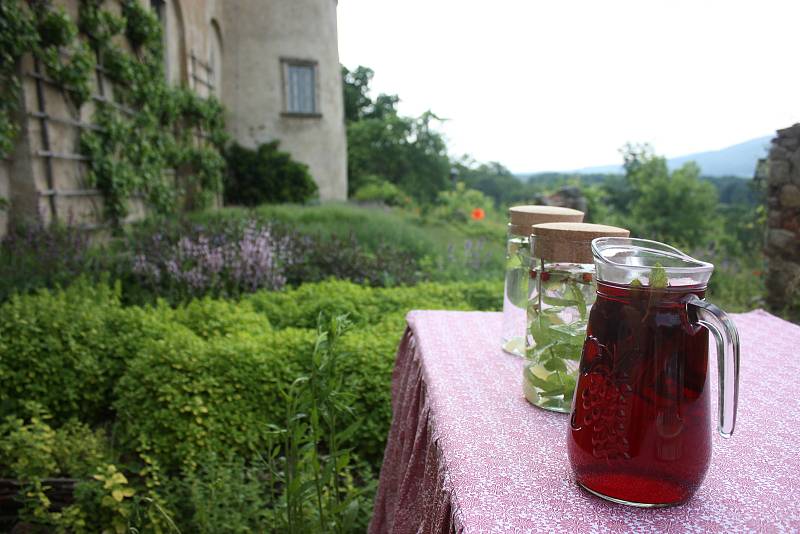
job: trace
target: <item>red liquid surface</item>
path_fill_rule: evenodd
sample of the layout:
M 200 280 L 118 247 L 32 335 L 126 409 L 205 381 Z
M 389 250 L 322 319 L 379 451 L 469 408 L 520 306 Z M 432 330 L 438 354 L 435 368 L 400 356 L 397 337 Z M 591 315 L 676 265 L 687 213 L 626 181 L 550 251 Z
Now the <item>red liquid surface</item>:
M 708 335 L 706 330 L 688 325 L 682 298 L 691 293 L 704 297 L 704 287 L 671 288 L 664 290 L 620 286 L 598 282 L 598 297 L 591 310 L 572 410 L 568 440 L 568 453 L 578 482 L 589 489 L 611 498 L 639 504 L 675 504 L 687 500 L 703 481 L 711 456 L 708 367 Z

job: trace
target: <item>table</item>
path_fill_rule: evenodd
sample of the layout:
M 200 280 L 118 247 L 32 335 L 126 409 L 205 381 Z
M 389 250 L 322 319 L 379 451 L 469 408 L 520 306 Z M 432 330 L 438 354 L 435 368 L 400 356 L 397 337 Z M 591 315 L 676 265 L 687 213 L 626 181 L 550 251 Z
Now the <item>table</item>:
M 522 394 L 522 360 L 501 352 L 499 345 L 501 314 L 480 312 L 414 311 L 407 316 L 408 328 L 399 347 L 392 385 L 394 416 L 386 448 L 370 533 L 452 532 L 592 532 L 615 531 L 680 532 L 739 531 L 800 532 L 800 393 L 800 327 L 759 310 L 733 316 L 741 337 L 740 399 L 736 432 L 728 441 L 714 432 L 712 461 L 703 485 L 689 502 L 673 508 L 641 509 L 608 503 L 583 491 L 575 484 L 566 453 L 567 416 L 541 410 L 527 404 Z M 712 408 L 716 424 L 716 371 L 712 371 Z

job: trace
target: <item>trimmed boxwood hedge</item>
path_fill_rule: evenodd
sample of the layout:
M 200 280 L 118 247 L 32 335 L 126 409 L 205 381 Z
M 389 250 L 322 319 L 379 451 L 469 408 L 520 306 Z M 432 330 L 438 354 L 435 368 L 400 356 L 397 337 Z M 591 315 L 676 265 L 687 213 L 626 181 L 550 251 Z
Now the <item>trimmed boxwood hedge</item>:
M 280 292 L 261 292 L 250 295 L 245 299 L 258 311 L 266 315 L 276 328 L 291 326 L 314 329 L 319 313 L 330 315 L 348 314 L 350 320 L 359 325 L 375 325 L 385 321 L 389 316 L 402 317 L 411 309 L 497 310 L 502 308 L 502 287 L 495 283 L 485 282 L 457 283 L 423 283 L 410 287 L 376 288 L 358 285 L 345 281 L 331 280 L 323 283 L 307 284 Z
M 122 306 L 119 287 L 81 281 L 66 289 L 17 296 L 0 305 L 0 421 L 26 421 L 34 404 L 47 416 L 47 425 L 56 433 L 66 425 L 84 425 L 95 441 L 105 434 L 111 457 L 149 482 L 140 495 L 156 498 L 156 472 L 174 481 L 192 475 L 211 454 L 249 460 L 267 451 L 272 424 L 280 425 L 286 418 L 285 392 L 297 377 L 309 374 L 318 318 L 348 314 L 356 326 L 340 340 L 339 363 L 351 409 L 341 427 L 356 423 L 354 458 L 369 465 L 374 477 L 378 473 L 391 417 L 391 378 L 396 348 L 404 329 L 404 315 L 412 308 L 464 309 L 500 309 L 502 286 L 489 283 L 423 284 L 405 288 L 370 288 L 336 280 L 311 284 L 279 292 L 264 291 L 247 296 L 242 301 L 200 299 L 174 309 L 161 301 L 151 306 Z M 0 478 L 11 478 L 20 474 L 11 467 L 15 457 L 12 453 L 7 462 L 0 460 Z M 61 469 L 39 476 L 84 476 L 88 467 L 72 474 Z M 104 473 L 114 466 L 98 465 Z
M 301 372 L 296 354 L 307 354 L 313 347 L 313 335 L 308 331 L 293 329 L 205 341 L 185 329 L 176 329 L 170 336 L 147 345 L 138 357 L 132 361 L 117 386 L 114 407 L 117 413 L 117 427 L 126 447 L 135 449 L 139 443 L 146 442 L 163 467 L 169 470 L 194 470 L 197 466 L 197 460 L 211 452 L 229 452 L 247 458 L 264 451 L 269 431 L 268 423 L 277 422 L 282 413 L 281 387 L 290 384 Z
M 220 447 L 252 452 L 263 446 L 266 425 L 281 416 L 280 388 L 305 371 L 319 314 L 348 315 L 358 327 L 342 340 L 350 387 L 357 398 L 353 404 L 354 418 L 361 420 L 360 455 L 378 463 L 390 418 L 390 381 L 395 349 L 402 333 L 404 314 L 412 308 L 497 309 L 500 305 L 499 288 L 489 283 L 424 284 L 406 288 L 369 288 L 342 281 L 328 281 L 279 292 L 258 292 L 238 302 L 205 298 L 175 309 L 162 304 L 153 307 L 121 306 L 118 287 L 80 282 L 66 289 L 15 297 L 0 306 L 0 417 L 17 414 L 23 401 L 38 401 L 60 424 L 75 417 L 92 425 L 113 420 L 124 442 L 133 448 L 143 438 L 152 444 L 157 460 L 175 468 L 191 460 L 205 448 L 214 450 Z
M 56 423 L 75 417 L 93 425 L 109 419 L 113 388 L 128 363 L 140 354 L 143 342 L 159 339 L 168 334 L 173 326 L 161 319 L 162 312 L 133 307 L 124 309 L 120 303 L 120 289 L 103 284 L 93 285 L 82 280 L 65 290 L 48 291 L 42 290 L 32 295 L 13 297 L 0 307 L 0 416 L 17 415 L 23 402 L 35 401 L 54 417 Z

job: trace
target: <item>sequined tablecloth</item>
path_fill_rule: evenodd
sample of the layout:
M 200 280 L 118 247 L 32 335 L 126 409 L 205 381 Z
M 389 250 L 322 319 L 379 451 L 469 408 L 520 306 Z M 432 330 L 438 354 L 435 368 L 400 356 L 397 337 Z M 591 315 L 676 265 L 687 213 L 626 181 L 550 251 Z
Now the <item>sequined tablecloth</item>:
M 566 452 L 567 415 L 548 412 L 530 406 L 522 396 L 522 360 L 501 352 L 499 345 L 501 314 L 480 312 L 414 311 L 407 316 L 408 328 L 399 348 L 392 386 L 394 419 L 389 434 L 370 533 L 456 532 L 595 532 L 618 531 L 659 532 L 799 532 L 800 524 L 800 327 L 759 310 L 733 316 L 741 337 L 740 401 L 735 435 L 726 441 L 714 431 L 712 460 L 704 483 L 692 499 L 683 505 L 664 509 L 638 509 L 606 502 L 583 491 L 574 482 Z M 712 369 L 712 407 L 716 423 L 716 372 Z

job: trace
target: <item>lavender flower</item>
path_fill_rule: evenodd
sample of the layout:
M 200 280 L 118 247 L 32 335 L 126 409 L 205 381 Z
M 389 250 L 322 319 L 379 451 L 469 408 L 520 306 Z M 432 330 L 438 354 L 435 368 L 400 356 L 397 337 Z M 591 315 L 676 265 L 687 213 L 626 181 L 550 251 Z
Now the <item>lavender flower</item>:
M 241 228 L 228 226 L 213 231 L 200 226 L 184 227 L 177 237 L 160 232 L 156 232 L 143 241 L 133 241 L 132 246 L 141 248 L 132 258 L 130 270 L 140 283 L 158 294 L 180 300 L 211 294 L 223 296 L 232 296 L 261 289 L 279 289 L 286 284 L 286 277 L 283 270 L 284 266 L 290 264 L 292 255 L 287 238 L 276 238 L 270 225 L 260 225 L 254 221 L 249 221 Z

